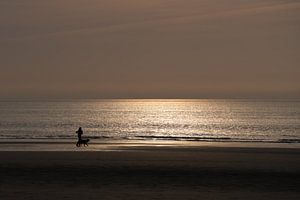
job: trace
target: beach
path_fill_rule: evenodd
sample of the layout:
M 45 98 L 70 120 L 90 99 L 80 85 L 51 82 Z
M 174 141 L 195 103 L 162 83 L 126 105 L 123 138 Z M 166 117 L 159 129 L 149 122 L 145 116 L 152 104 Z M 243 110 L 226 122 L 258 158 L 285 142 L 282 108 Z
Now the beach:
M 300 200 L 300 30 L 300 0 L 117 0 L 109 1 L 95 0 L 91 1 L 75 0 L 0 0 L 0 200 L 253 200 Z
M 92 147 L 78 148 L 74 151 L 69 149 L 65 150 L 59 149 L 49 152 L 47 148 L 38 151 L 30 149 L 33 145 L 16 143 L 9 146 L 20 146 L 25 151 L 12 150 L 6 151 L 2 148 L 0 152 L 0 170 L 1 174 L 0 189 L 1 199 L 99 199 L 300 199 L 300 193 L 299 189 L 300 183 L 300 148 L 282 148 L 262 144 L 258 147 L 243 145 L 177 145 L 171 144 L 165 145 L 160 144 L 136 145 L 103 145 L 98 151 L 94 151 Z M 54 144 L 34 144 L 38 146 L 50 146 Z

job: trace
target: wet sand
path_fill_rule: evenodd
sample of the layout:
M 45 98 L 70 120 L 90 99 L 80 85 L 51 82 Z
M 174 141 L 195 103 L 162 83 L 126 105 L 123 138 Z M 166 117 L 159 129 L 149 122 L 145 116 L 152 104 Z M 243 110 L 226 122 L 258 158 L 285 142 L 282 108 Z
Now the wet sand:
M 171 146 L 150 146 L 123 147 L 115 149 L 111 148 L 106 151 L 66 151 L 0 151 L 0 200 L 13 199 L 116 199 L 300 199 L 300 149 L 280 148 L 219 147 Z

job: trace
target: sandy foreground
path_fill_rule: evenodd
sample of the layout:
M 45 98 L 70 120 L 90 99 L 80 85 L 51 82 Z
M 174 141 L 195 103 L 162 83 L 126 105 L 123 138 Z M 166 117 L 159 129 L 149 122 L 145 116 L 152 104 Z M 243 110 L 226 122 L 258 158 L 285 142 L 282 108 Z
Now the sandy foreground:
M 300 148 L 268 148 L 212 146 L 174 146 L 170 145 L 162 146 L 146 145 L 148 146 L 129 146 L 105 148 L 99 151 L 91 151 L 87 148 L 75 151 L 4 151 L 0 151 L 0 200 L 13 199 L 118 199 L 300 199 Z M 16 150 L 18 146 L 25 144 L 15 144 Z

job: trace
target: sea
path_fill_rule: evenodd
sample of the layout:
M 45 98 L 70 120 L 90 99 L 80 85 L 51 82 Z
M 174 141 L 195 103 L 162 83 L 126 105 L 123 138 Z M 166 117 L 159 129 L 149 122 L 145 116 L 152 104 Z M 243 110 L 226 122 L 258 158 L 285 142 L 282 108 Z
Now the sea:
M 157 140 L 180 141 L 225 142 L 259 142 L 282 143 L 300 143 L 300 99 L 275 99 L 182 99 L 105 99 L 67 100 L 0 100 L 0 140 L 50 140 L 77 139 L 76 130 L 82 126 L 84 133 L 82 137 L 100 140 L 143 140 L 148 141 Z

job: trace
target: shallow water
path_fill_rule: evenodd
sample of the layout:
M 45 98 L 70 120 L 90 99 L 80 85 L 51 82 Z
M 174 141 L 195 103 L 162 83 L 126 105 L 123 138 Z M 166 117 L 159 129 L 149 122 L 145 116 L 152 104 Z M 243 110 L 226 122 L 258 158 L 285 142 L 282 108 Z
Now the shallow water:
M 294 143 L 300 143 L 300 100 L 256 100 L 245 99 L 241 100 L 87 100 L 31 101 L 0 101 L 0 139 L 76 139 L 76 131 L 80 125 L 84 128 L 84 137 L 98 139 L 104 138 L 109 139 L 166 140 L 216 141 L 232 141 Z

